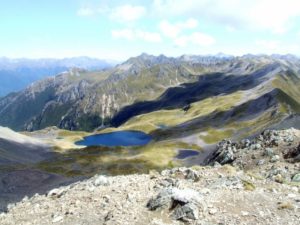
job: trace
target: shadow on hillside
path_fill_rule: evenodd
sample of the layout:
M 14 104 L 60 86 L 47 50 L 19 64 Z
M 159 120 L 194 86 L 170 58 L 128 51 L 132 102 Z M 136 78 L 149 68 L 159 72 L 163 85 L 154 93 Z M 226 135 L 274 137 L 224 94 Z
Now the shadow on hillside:
M 73 178 L 69 178 L 58 175 L 45 172 L 39 170 L 31 169 L 21 169 L 8 172 L 0 172 L 0 212 L 7 212 L 9 204 L 13 204 L 19 202 L 26 196 L 31 197 L 37 193 L 41 195 L 46 194 L 51 190 L 58 187 L 70 184 L 81 179 L 85 179 L 83 177 Z
M 33 163 L 26 166 L 14 163 L 6 164 L 0 163 L 0 213 L 8 211 L 8 205 L 21 201 L 26 196 L 31 197 L 37 193 L 41 195 L 46 194 L 54 188 L 70 184 L 74 182 L 86 179 L 96 174 L 113 175 L 140 173 L 148 173 L 149 170 L 161 170 L 162 168 L 156 166 L 146 160 L 135 158 L 131 158 L 128 156 L 134 156 L 140 153 L 139 150 L 134 148 L 118 147 L 111 148 L 98 146 L 99 147 L 90 147 L 80 150 L 77 149 L 68 151 L 64 153 L 53 153 L 43 160 L 38 162 Z
M 112 126 L 119 126 L 134 116 L 163 109 L 170 109 L 181 108 L 194 102 L 200 101 L 206 98 L 223 94 L 230 94 L 240 90 L 247 90 L 256 86 L 267 79 L 267 75 L 278 67 L 277 63 L 272 65 L 268 65 L 258 70 L 251 74 L 245 75 L 228 75 L 221 73 L 217 73 L 202 75 L 200 76 L 198 81 L 193 83 L 185 83 L 180 86 L 167 89 L 157 100 L 140 102 L 124 107 L 120 112 L 115 115 L 111 122 Z
M 54 153 L 48 146 L 41 146 L 28 143 L 26 144 L 11 140 L 1 139 L 0 137 L 0 212 L 6 212 L 8 204 L 19 202 L 26 196 L 31 197 L 36 193 L 45 194 L 50 190 L 56 187 L 67 184 L 74 181 L 74 180 L 83 179 L 83 177 L 79 177 L 75 179 L 71 178 L 67 178 L 59 175 L 49 173 L 36 169 L 36 165 L 44 160 L 56 157 L 61 154 Z
M 275 122 L 275 118 L 281 118 L 281 116 L 277 117 L 277 113 L 278 101 L 276 96 L 283 91 L 275 89 L 261 96 L 256 99 L 250 100 L 240 105 L 233 107 L 226 111 L 215 111 L 207 115 L 201 116 L 178 125 L 164 129 L 159 129 L 155 130 L 150 133 L 157 141 L 164 139 L 164 140 L 178 138 L 183 138 L 192 134 L 198 133 L 212 127 L 215 128 L 223 128 L 227 125 L 232 122 L 238 122 L 248 121 L 254 119 L 267 112 L 271 113 L 269 120 Z M 246 127 L 246 129 L 250 129 L 250 127 Z M 264 127 L 265 130 L 268 127 Z

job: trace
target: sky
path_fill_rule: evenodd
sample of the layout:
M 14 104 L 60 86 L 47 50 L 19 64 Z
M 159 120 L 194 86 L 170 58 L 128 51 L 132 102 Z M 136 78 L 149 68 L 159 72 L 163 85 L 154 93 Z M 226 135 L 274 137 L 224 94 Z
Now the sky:
M 15 58 L 25 57 L 30 58 L 59 58 L 79 56 L 87 56 L 115 60 L 124 60 L 130 57 L 138 55 L 144 52 L 156 55 L 179 56 L 185 54 L 195 54 L 200 55 L 224 53 L 233 55 L 254 54 L 290 54 L 300 55 L 300 1 L 296 0 L 152 0 L 133 0 L 129 1 L 117 0 L 0 0 L 0 56 Z

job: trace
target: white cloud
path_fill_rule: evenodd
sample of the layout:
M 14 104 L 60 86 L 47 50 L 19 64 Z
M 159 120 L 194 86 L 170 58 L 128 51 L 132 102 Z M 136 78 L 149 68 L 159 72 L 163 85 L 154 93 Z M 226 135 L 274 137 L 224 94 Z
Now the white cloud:
M 281 42 L 277 40 L 258 40 L 256 41 L 256 45 L 257 45 L 262 48 L 267 50 L 268 51 L 275 52 L 279 49 Z
M 226 31 L 230 32 L 234 32 L 238 30 L 234 27 L 235 26 L 227 25 L 225 27 Z
M 77 15 L 80 16 L 91 16 L 95 14 L 95 11 L 93 9 L 86 7 L 85 8 L 81 8 L 77 11 Z
M 173 38 L 177 37 L 180 32 L 181 29 L 175 25 L 173 25 L 166 20 L 165 20 L 160 23 L 159 27 L 162 33 L 167 37 Z
M 123 5 L 124 6 L 119 6 L 111 10 L 110 17 L 111 19 L 116 20 L 120 22 L 129 22 L 134 21 L 139 19 L 143 16 L 145 15 L 146 11 L 145 7 L 141 6 Z
M 161 35 L 159 33 L 153 32 L 140 31 L 136 31 L 136 36 L 139 38 L 144 40 L 148 42 L 157 42 L 157 43 L 162 41 Z
M 179 27 L 180 26 L 183 28 L 189 29 L 193 29 L 197 27 L 198 25 L 198 21 L 195 19 L 190 18 L 190 19 L 187 20 L 183 23 L 179 23 Z
M 208 46 L 212 45 L 216 42 L 214 38 L 211 36 L 210 35 L 198 32 L 195 32 L 190 35 L 186 35 L 182 36 L 179 37 L 174 40 L 174 44 L 179 47 L 185 47 L 189 44 L 203 46 Z
M 111 33 L 113 38 L 118 39 L 123 39 L 132 40 L 136 37 L 135 36 L 134 32 L 130 29 L 120 29 L 118 30 L 112 30 Z
M 150 42 L 157 43 L 162 41 L 161 35 L 158 33 L 154 32 L 150 32 L 139 30 L 135 30 L 127 28 L 123 29 L 117 30 L 112 30 L 112 32 L 111 33 L 113 38 L 118 39 L 135 40 L 143 40 L 147 42 Z
M 211 36 L 210 35 L 198 32 L 194 32 L 188 35 L 182 34 L 187 30 L 193 30 L 198 27 L 198 21 L 195 19 L 190 18 L 183 22 L 171 23 L 169 21 L 165 20 L 161 21 L 159 25 L 159 28 L 162 34 L 167 37 L 171 39 L 176 46 L 180 47 L 184 47 L 190 44 L 203 46 L 207 46 L 211 45 L 215 43 L 215 39 Z
M 101 6 L 89 7 L 83 7 L 78 10 L 77 13 L 78 16 L 92 16 L 97 14 L 101 14 L 105 15 L 111 19 L 120 22 L 131 22 L 139 19 L 145 15 L 146 13 L 146 8 L 142 6 L 124 5 L 122 5 L 114 7 L 108 7 L 107 5 L 103 5 L 100 7 Z
M 198 21 L 194 19 L 189 19 L 184 22 L 180 22 L 176 23 L 173 24 L 166 20 L 161 21 L 159 25 L 160 31 L 167 37 L 172 38 L 176 38 L 183 30 L 188 29 L 195 29 L 198 25 Z
M 300 51 L 300 47 L 298 44 L 292 43 L 288 43 L 277 40 L 267 40 L 261 39 L 263 40 L 258 40 L 254 43 L 256 44 L 252 46 L 252 49 L 249 49 L 248 52 L 256 53 L 275 54 L 287 54 L 291 53 L 296 54 Z
M 161 16 L 191 16 L 197 18 L 201 17 L 222 24 L 245 29 L 259 29 L 271 31 L 275 33 L 283 33 L 290 29 L 293 23 L 295 17 L 300 17 L 300 1 L 292 0 L 213 0 L 184 0 L 186 1 L 178 0 L 155 0 L 153 6 L 155 13 Z

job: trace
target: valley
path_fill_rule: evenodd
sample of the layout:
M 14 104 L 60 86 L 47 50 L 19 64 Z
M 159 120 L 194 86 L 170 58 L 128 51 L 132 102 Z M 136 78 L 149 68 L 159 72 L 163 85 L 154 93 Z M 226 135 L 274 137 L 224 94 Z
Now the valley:
M 11 203 L 17 202 L 25 196 L 33 196 L 36 192 L 42 195 L 52 189 L 84 180 L 99 174 L 110 176 L 141 174 L 179 167 L 208 166 L 222 140 L 227 139 L 238 142 L 246 138 L 251 140 L 267 129 L 300 129 L 300 61 L 297 57 L 285 56 L 248 55 L 240 57 L 195 56 L 172 58 L 142 54 L 110 69 L 91 72 L 77 68 L 50 78 L 43 79 L 32 84 L 22 91 L 10 94 L 0 99 L 0 174 L 0 178 L 8 184 L 0 187 L 6 193 L 1 204 L 1 211 L 6 211 Z M 13 192 L 9 186 L 16 186 Z M 33 184 L 31 178 L 38 180 Z M 21 177 L 24 183 L 19 183 Z
M 299 129 L 300 97 L 300 62 L 296 57 L 290 56 L 247 55 L 240 57 L 195 56 L 172 58 L 142 54 L 112 68 L 104 71 L 89 72 L 78 69 L 36 82 L 24 90 L 0 99 L 0 125 L 9 127 L 44 142 L 54 150 L 56 156 L 40 163 L 38 167 L 50 172 L 58 172 L 62 175 L 90 175 L 99 169 L 106 173 L 110 173 L 109 169 L 113 164 L 120 165 L 119 169 L 114 168 L 121 173 L 132 171 L 137 172 L 144 172 L 150 169 L 162 169 L 170 166 L 200 164 L 218 142 L 226 138 L 237 140 L 253 136 L 270 127 L 289 128 L 292 121 L 294 127 Z M 75 145 L 87 136 L 129 131 L 138 131 L 150 135 L 152 141 L 142 146 L 108 146 L 88 147 Z M 180 150 L 200 151 L 199 155 L 182 160 L 175 159 Z M 113 175 L 120 173 L 112 171 Z

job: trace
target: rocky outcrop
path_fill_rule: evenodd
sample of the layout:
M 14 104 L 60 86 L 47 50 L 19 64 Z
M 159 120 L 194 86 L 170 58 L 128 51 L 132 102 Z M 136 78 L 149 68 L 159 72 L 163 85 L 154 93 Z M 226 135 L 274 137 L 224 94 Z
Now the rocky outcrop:
M 156 197 L 152 199 L 147 203 L 147 207 L 151 210 L 163 209 L 164 208 L 168 209 L 172 211 L 172 218 L 176 220 L 197 220 L 199 216 L 198 215 L 199 206 L 201 206 L 201 199 L 202 201 L 201 195 L 197 192 L 193 190 L 189 189 L 180 189 L 174 187 L 170 188 L 166 188 L 161 191 Z
M 238 163 L 242 155 L 249 154 L 249 152 L 262 152 L 262 155 L 269 157 L 271 162 L 276 162 L 281 158 L 275 154 L 273 148 L 276 148 L 281 145 L 285 145 L 290 146 L 298 136 L 299 131 L 292 128 L 293 129 L 279 131 L 275 130 L 267 130 L 262 133 L 251 141 L 248 139 L 244 139 L 238 142 L 233 142 L 230 140 L 224 140 L 218 143 L 216 149 L 211 156 L 207 159 L 209 164 L 213 164 L 215 162 L 222 164 L 234 163 Z M 290 148 L 285 149 L 282 153 L 285 159 L 293 158 L 297 158 L 299 154 L 298 150 L 299 146 L 292 149 Z

